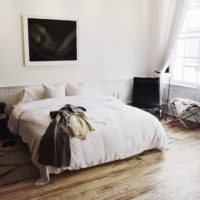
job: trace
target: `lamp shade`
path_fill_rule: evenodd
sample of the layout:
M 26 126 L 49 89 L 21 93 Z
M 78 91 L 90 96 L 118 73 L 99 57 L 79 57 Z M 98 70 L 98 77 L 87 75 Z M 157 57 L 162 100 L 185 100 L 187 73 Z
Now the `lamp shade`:
M 165 73 L 170 73 L 170 65 L 166 68 Z

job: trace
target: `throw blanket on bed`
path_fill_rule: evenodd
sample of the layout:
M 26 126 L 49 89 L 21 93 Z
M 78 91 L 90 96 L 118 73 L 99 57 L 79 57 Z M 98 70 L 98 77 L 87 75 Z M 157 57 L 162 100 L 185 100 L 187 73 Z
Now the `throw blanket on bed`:
M 86 111 L 86 109 L 82 107 L 79 107 L 68 104 L 63 107 L 57 111 L 50 112 L 50 115 L 53 120 L 49 125 L 46 131 L 41 140 L 39 148 L 39 158 L 38 160 L 40 164 L 59 167 L 68 166 L 70 165 L 71 152 L 70 149 L 70 136 L 77 137 L 81 139 L 85 139 L 88 132 L 95 130 L 89 122 L 83 111 Z

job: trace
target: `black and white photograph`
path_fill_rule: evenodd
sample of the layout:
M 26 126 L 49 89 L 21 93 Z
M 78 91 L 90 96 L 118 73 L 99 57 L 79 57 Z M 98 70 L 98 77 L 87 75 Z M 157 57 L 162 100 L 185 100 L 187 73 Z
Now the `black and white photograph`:
M 41 18 L 33 17 L 26 17 L 24 21 L 25 25 L 24 36 L 25 34 L 25 52 L 26 56 L 25 60 L 25 64 L 29 64 L 33 65 L 38 63 L 43 65 L 48 64 L 48 65 L 55 64 L 72 61 L 77 61 L 77 21 L 73 20 Z

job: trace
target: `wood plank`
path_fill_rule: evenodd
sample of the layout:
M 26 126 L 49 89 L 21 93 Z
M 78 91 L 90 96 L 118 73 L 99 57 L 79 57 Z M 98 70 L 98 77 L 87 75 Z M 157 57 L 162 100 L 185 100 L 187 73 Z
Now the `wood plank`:
M 35 179 L 31 179 L 11 185 L 8 185 L 0 188 L 0 199 L 13 200 L 13 196 L 16 199 L 53 200 L 60 199 L 80 200 L 120 199 L 120 200 L 131 199 L 141 200 L 148 199 L 182 199 L 196 200 L 200 199 L 200 188 L 199 190 L 200 180 L 200 128 L 196 128 L 191 130 L 187 130 L 178 125 L 163 123 L 165 128 L 171 137 L 175 138 L 174 142 L 169 144 L 169 150 L 162 151 L 152 150 L 130 158 L 123 160 L 105 164 L 87 169 L 69 172 L 65 172 L 59 175 L 52 176 L 50 184 L 43 186 L 34 186 Z

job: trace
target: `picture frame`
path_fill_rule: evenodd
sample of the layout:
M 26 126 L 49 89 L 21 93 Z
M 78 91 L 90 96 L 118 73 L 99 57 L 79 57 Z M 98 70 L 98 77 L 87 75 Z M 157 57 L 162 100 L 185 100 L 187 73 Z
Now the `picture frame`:
M 24 55 L 24 60 L 25 66 L 42 66 L 61 65 L 78 64 L 78 20 L 70 19 L 49 17 L 29 16 L 23 16 L 23 21 Z

